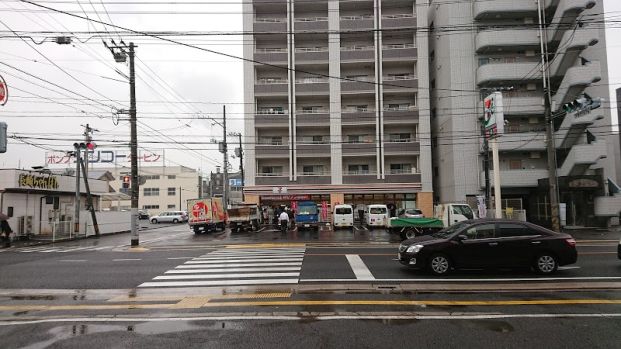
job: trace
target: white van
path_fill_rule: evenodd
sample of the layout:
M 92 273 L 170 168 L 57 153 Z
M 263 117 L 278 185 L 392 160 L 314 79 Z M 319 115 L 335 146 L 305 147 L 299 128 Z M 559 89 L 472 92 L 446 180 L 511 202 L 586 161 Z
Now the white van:
M 389 213 L 387 205 L 381 204 L 371 204 L 373 205 L 368 205 L 365 211 L 365 222 L 367 226 L 372 226 L 387 227 L 389 220 Z
M 333 216 L 334 228 L 342 227 L 353 227 L 354 217 L 354 213 L 352 205 L 341 204 L 343 205 L 335 205 Z

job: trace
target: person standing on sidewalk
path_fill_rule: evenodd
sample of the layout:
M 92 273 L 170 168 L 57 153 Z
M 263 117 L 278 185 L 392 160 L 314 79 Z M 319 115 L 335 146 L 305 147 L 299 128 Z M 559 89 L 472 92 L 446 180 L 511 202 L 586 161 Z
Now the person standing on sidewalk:
M 4 242 L 4 247 L 10 247 L 11 243 L 10 236 L 12 232 L 12 230 L 8 222 L 9 216 L 4 214 L 0 212 L 0 236 Z

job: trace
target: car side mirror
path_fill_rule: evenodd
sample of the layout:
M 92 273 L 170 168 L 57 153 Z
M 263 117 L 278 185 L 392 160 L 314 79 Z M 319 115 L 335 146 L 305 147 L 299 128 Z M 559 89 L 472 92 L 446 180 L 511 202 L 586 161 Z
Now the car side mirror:
M 462 234 L 458 235 L 457 237 L 460 242 L 466 240 L 468 240 L 468 237 L 466 235 Z

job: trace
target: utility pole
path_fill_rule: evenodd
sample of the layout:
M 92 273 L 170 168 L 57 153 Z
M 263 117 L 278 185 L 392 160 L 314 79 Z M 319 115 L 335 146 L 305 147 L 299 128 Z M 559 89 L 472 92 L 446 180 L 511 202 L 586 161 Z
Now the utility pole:
M 227 211 L 228 207 L 228 201 L 229 197 L 228 192 L 228 160 L 227 143 L 226 120 L 226 106 L 223 106 L 223 121 L 222 125 L 223 129 L 223 140 L 221 144 L 221 148 L 220 150 L 223 154 L 223 204 L 225 212 Z
M 485 203 L 486 209 L 490 209 L 490 201 L 491 197 L 490 192 L 490 178 L 489 173 L 490 175 L 489 156 L 489 144 L 488 140 L 486 136 L 485 124 L 483 121 L 481 124 L 483 138 L 484 164 L 484 169 L 485 191 Z
M 239 146 L 239 150 L 238 154 L 237 154 L 240 160 L 240 167 L 241 183 L 242 189 L 245 185 L 244 173 L 243 160 L 243 152 L 242 141 L 242 137 L 241 133 L 238 133 Z
M 74 144 L 74 152 L 76 159 L 76 171 L 75 175 L 76 179 L 76 189 L 75 200 L 74 221 L 74 232 L 76 235 L 79 234 L 80 218 L 80 171 L 81 151 L 77 145 L 78 144 Z
M 136 113 L 135 70 L 134 57 L 135 59 L 135 46 L 133 42 L 130 42 L 128 47 L 122 40 L 118 46 L 112 39 L 110 47 L 105 41 L 104 44 L 111 52 L 114 58 L 117 63 L 123 63 L 127 61 L 127 56 L 129 56 L 129 66 L 130 74 L 129 78 L 130 90 L 130 107 L 129 111 L 130 123 L 130 149 L 131 171 L 131 235 L 131 247 L 139 246 L 138 223 L 138 209 L 139 193 L 138 170 L 138 154 L 137 129 L 136 124 L 137 122 Z
M 541 52 L 542 68 L 544 95 L 544 105 L 545 109 L 544 114 L 546 128 L 547 148 L 548 178 L 550 202 L 551 224 L 552 230 L 560 233 L 559 201 L 557 184 L 556 149 L 554 139 L 554 127 L 551 109 L 551 94 L 549 80 L 547 42 L 547 31 L 544 26 L 545 15 L 544 10 L 541 4 L 541 0 L 538 0 L 539 31 Z

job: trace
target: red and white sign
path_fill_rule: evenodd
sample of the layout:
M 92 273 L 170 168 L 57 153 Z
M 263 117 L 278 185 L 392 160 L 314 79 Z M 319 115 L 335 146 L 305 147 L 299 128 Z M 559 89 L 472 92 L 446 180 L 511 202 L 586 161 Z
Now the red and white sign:
M 0 75 L 0 106 L 4 106 L 7 103 L 8 99 L 8 88 L 6 83 L 4 79 Z
M 197 202 L 193 205 L 190 219 L 192 222 L 203 221 L 205 220 L 208 212 L 209 212 L 209 207 L 202 201 L 198 201 L 200 202 Z

